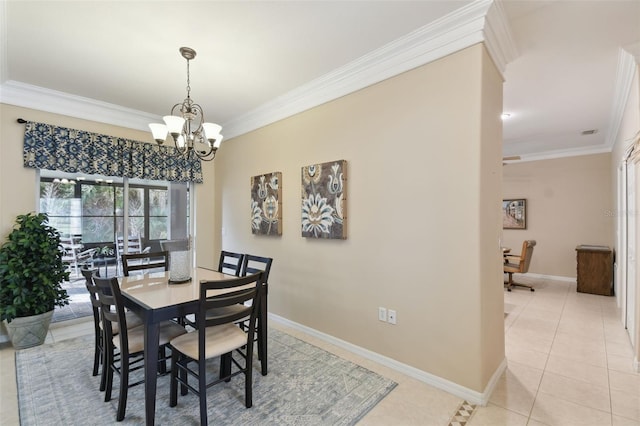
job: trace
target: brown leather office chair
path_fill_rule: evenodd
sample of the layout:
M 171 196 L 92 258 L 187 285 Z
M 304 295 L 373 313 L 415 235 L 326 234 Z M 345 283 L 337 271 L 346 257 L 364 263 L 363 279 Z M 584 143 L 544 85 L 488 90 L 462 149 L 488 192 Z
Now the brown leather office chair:
M 507 254 L 505 255 L 504 272 L 508 274 L 508 281 L 504 283 L 506 285 L 507 291 L 511 291 L 512 287 L 515 286 L 528 287 L 532 292 L 536 290 L 530 285 L 513 282 L 513 273 L 527 273 L 531 260 L 533 249 L 536 244 L 536 240 L 525 240 L 523 243 L 522 250 L 520 255 L 513 255 Z

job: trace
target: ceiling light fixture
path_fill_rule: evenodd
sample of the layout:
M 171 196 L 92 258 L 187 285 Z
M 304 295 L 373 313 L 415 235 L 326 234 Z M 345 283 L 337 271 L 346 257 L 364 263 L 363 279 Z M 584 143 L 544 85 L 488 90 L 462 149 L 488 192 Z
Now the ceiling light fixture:
M 181 156 L 189 156 L 191 152 L 203 161 L 210 161 L 214 159 L 223 137 L 220 133 L 222 127 L 217 124 L 204 122 L 203 109 L 190 98 L 190 86 L 189 61 L 195 58 L 196 54 L 195 50 L 187 47 L 182 47 L 178 50 L 187 61 L 187 96 L 182 103 L 175 104 L 171 110 L 171 115 L 162 117 L 165 124 L 155 123 L 148 124 L 155 140 L 159 144 L 163 144 L 169 133 L 173 139 L 176 148 Z
M 511 116 L 511 114 L 507 113 L 502 113 L 501 116 L 502 119 L 505 120 L 510 118 Z

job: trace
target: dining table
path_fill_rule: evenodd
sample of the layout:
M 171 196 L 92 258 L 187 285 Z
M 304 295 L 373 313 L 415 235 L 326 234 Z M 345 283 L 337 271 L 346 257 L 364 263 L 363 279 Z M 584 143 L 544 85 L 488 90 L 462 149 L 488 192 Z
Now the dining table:
M 191 280 L 183 283 L 169 283 L 169 271 L 152 272 L 136 275 L 132 275 L 118 278 L 125 307 L 139 315 L 143 319 L 144 333 L 144 348 L 145 360 L 144 365 L 145 419 L 146 425 L 154 425 L 158 366 L 159 338 L 159 326 L 161 322 L 186 316 L 197 312 L 199 303 L 201 281 L 211 281 L 237 278 L 236 276 L 222 273 L 214 270 L 199 267 L 192 270 Z M 260 315 L 260 322 L 267 314 L 263 311 Z M 218 290 L 219 294 L 230 291 L 229 289 Z M 214 295 L 215 291 L 209 292 Z

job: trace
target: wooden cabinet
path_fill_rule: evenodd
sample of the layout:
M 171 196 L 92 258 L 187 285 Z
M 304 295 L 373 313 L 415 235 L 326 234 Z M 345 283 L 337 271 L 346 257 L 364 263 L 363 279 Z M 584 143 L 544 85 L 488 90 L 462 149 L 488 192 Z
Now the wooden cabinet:
M 581 245 L 576 247 L 577 257 L 577 291 L 587 293 L 610 296 L 613 295 L 613 252 L 609 247 L 603 246 Z

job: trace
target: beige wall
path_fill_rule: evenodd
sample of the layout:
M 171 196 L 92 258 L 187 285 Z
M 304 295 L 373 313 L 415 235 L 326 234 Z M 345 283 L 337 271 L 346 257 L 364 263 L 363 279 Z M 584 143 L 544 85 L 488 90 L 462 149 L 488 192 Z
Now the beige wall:
M 270 281 L 269 310 L 281 316 L 481 393 L 504 358 L 502 274 L 498 241 L 501 229 L 500 214 L 501 137 L 502 81 L 481 44 L 225 143 L 216 162 L 217 217 L 221 231 L 220 247 L 275 258 Z M 348 160 L 347 198 L 348 238 L 344 240 L 316 240 L 301 238 L 301 166 L 341 159 Z M 279 237 L 253 237 L 250 227 L 250 177 L 274 171 L 282 171 L 283 203 L 283 235 Z M 397 310 L 397 326 L 377 321 L 377 307 L 381 306 Z
M 527 198 L 527 230 L 503 230 L 503 244 L 519 253 L 524 239 L 533 239 L 537 241 L 529 271 L 537 274 L 576 278 L 576 259 L 575 246 L 582 244 L 604 245 L 614 248 L 614 226 L 615 206 L 612 191 L 610 153 L 527 162 L 515 162 L 503 167 L 503 195 L 504 199 L 519 198 Z

